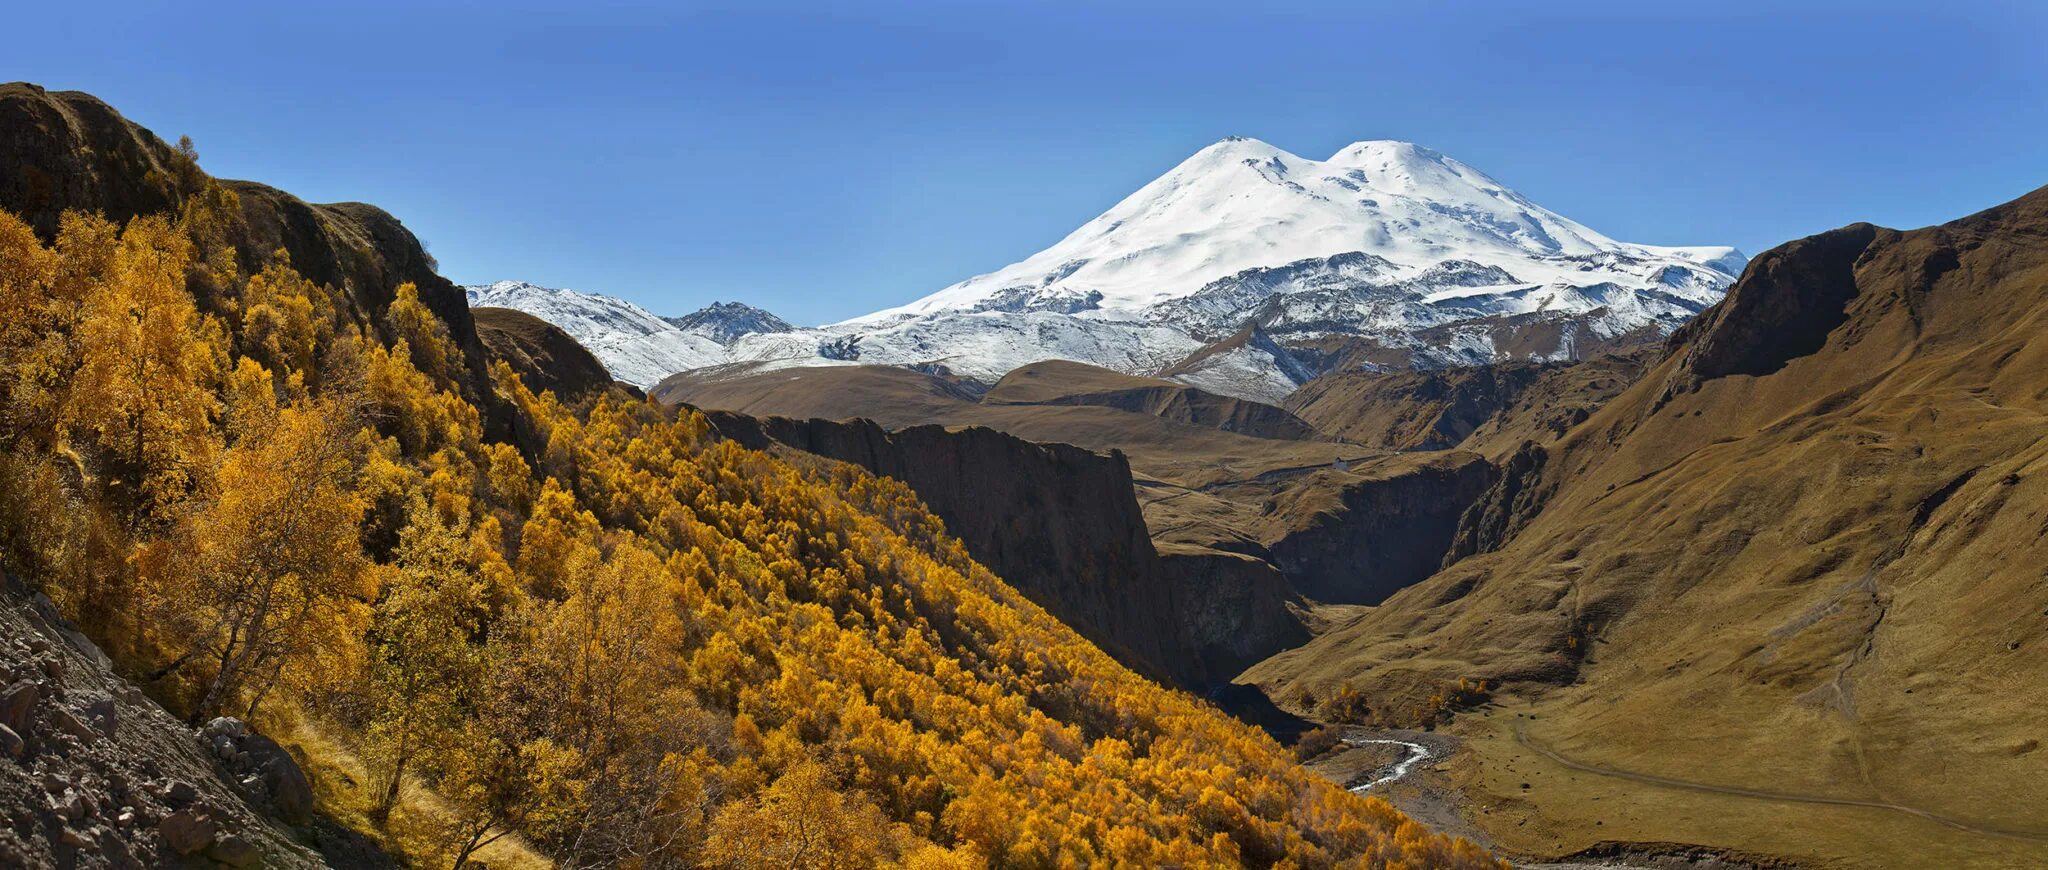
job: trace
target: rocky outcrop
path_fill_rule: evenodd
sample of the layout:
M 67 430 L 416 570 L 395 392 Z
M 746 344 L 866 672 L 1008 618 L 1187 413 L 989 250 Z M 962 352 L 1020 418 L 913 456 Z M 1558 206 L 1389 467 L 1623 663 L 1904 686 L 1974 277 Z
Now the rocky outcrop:
M 152 133 L 127 121 L 114 109 L 90 95 L 74 92 L 51 92 L 27 83 L 0 84 L 0 160 L 9 170 L 0 174 L 0 206 L 18 214 L 46 238 L 55 235 L 62 211 L 77 208 L 99 210 L 116 219 L 173 210 L 183 201 L 171 165 L 172 148 Z
M 239 730 L 226 753 L 217 754 L 205 741 L 111 670 L 101 652 L 61 620 L 51 603 L 7 577 L 0 582 L 0 733 L 0 867 L 260 866 L 285 868 L 326 866 L 327 860 L 299 840 L 316 838 L 288 827 L 313 822 L 310 784 L 287 752 L 262 736 Z M 246 776 L 268 799 L 252 801 Z
M 275 816 L 293 825 L 304 825 L 311 821 L 313 797 L 310 782 L 294 757 L 274 740 L 252 731 L 239 719 L 220 717 L 210 721 L 200 731 L 199 738 L 226 767 L 240 791 L 254 803 L 269 808 Z
M 1176 586 L 1176 621 L 1179 633 L 1193 642 L 1191 651 L 1201 663 L 1208 687 L 1218 686 L 1250 665 L 1279 650 L 1305 643 L 1310 636 L 1297 609 L 1301 603 L 1285 576 L 1269 562 L 1251 555 L 1182 544 L 1160 545 L 1159 556 L 1165 574 Z
M 1551 485 L 1545 483 L 1543 476 L 1548 455 L 1544 448 L 1532 442 L 1526 442 L 1499 467 L 1491 486 L 1463 512 L 1459 520 L 1455 534 L 1441 561 L 1445 567 L 1469 556 L 1499 549 L 1525 524 L 1541 510 Z
M 1457 534 L 1462 514 L 1489 489 L 1494 479 L 1494 467 L 1475 453 L 1450 453 L 1413 465 L 1393 467 L 1364 479 L 1346 483 L 1335 494 L 1336 502 L 1306 514 L 1298 508 L 1286 534 L 1267 544 L 1271 559 L 1301 595 L 1322 603 L 1378 604 L 1389 596 L 1430 576 L 1438 569 Z
M 1288 594 L 1277 578 L 1220 553 L 1175 553 L 1164 559 L 1155 549 L 1135 498 L 1128 462 L 1121 453 L 1100 454 L 1063 444 L 1039 444 L 981 427 L 914 426 L 891 433 L 870 421 L 798 420 L 708 412 L 719 434 L 756 450 L 780 446 L 852 464 L 908 484 L 975 559 L 1076 630 L 1132 667 L 1195 688 L 1224 683 L 1243 665 L 1306 637 L 1288 606 Z
M 1894 240 L 1899 233 L 1862 222 L 1786 244 L 1759 256 L 1722 303 L 1672 336 L 1671 345 L 1686 347 L 1685 369 L 1701 380 L 1733 375 L 1766 375 L 1783 367 L 1788 361 L 1820 351 L 1832 331 L 1848 319 L 1847 304 L 1859 292 L 1855 271 L 1862 254 L 1876 242 Z

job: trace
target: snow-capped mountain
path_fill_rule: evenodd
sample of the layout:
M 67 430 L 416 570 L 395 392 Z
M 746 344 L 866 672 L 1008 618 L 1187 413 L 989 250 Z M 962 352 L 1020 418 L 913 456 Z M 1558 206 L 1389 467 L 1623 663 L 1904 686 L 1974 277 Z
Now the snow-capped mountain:
M 726 364 L 735 372 L 792 366 L 874 363 L 938 370 L 991 382 L 1016 367 L 1048 358 L 1070 359 L 1137 374 L 1160 374 L 1225 393 L 1274 402 L 1339 358 L 1393 366 L 1438 367 L 1513 358 L 1562 359 L 1621 336 L 1664 333 L 1720 298 L 1747 259 L 1730 247 L 1661 247 L 1621 243 L 1544 208 L 1466 164 L 1417 145 L 1394 141 L 1360 141 L 1319 162 L 1255 140 L 1232 137 L 1203 149 L 1056 244 L 1016 264 L 972 278 L 905 305 L 823 327 L 800 329 L 746 305 L 717 306 L 666 321 L 613 298 L 576 304 L 558 292 L 507 282 L 470 292 L 554 321 L 585 342 L 622 379 L 646 385 L 682 368 Z M 1332 355 L 1309 346 L 1347 341 L 1357 353 Z
M 1345 265 L 1364 265 L 1378 283 L 1422 278 L 1437 265 L 1458 260 L 1475 270 L 1498 269 L 1491 282 L 1467 286 L 1594 283 L 1611 278 L 1642 279 L 1669 266 L 1724 287 L 1744 258 L 1729 247 L 1661 248 L 1620 243 L 1537 205 L 1470 166 L 1412 143 L 1385 140 L 1354 143 L 1324 162 L 1303 158 L 1257 140 L 1233 137 L 1203 149 L 1051 247 L 1001 270 L 968 279 L 915 302 L 857 319 L 867 323 L 942 310 L 1026 310 L 1048 302 L 1076 309 L 1135 312 L 1194 293 L 1229 275 L 1355 253 L 1368 254 Z
M 471 307 L 501 307 L 521 310 L 561 327 L 602 361 L 615 379 L 642 386 L 650 385 L 677 371 L 726 363 L 726 348 L 708 336 L 681 328 L 630 302 L 610 296 L 540 286 L 518 281 L 502 281 L 490 284 L 464 287 Z
M 794 332 L 797 328 L 768 311 L 738 302 L 715 302 L 703 309 L 681 317 L 665 317 L 661 319 L 684 331 L 706 337 L 723 346 L 729 346 L 746 335 Z

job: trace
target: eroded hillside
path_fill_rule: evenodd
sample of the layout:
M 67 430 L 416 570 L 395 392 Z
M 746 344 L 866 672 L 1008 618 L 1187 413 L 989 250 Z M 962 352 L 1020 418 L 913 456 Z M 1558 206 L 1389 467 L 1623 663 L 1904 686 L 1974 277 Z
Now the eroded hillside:
M 1486 829 L 1519 850 L 1613 839 L 1706 843 L 1847 866 L 1921 866 L 1938 858 L 2013 867 L 2048 857 L 2048 765 L 2037 720 L 2048 657 L 2048 359 L 2048 189 L 1952 223 L 1904 233 L 1860 224 L 1789 244 L 1759 257 L 1723 303 L 1680 331 L 1645 375 L 1554 444 L 1529 450 L 1474 519 L 1470 557 L 1311 642 L 1251 669 L 1244 677 L 1294 707 L 1348 686 L 1397 715 L 1461 679 L 1489 681 L 1507 701 L 1494 712 L 1466 717 L 1480 763 L 1466 771 L 1479 800 L 1508 800 L 1519 809 Z M 1582 804 L 1602 793 L 1646 803 L 1619 826 Z M 1505 771 L 1517 764 L 1553 772 L 1532 790 Z M 1694 784 L 1661 788 L 1615 777 L 1614 772 Z

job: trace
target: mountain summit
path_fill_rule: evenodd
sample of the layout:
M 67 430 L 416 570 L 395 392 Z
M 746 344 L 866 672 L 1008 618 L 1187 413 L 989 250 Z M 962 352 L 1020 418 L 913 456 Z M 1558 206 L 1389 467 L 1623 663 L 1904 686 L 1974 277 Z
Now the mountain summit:
M 1471 166 L 1417 144 L 1389 140 L 1359 141 L 1318 162 L 1257 140 L 1233 137 L 1202 149 L 1051 247 L 997 271 L 967 279 L 916 301 L 825 327 L 799 329 L 756 309 L 725 303 L 682 318 L 656 318 L 636 308 L 597 318 L 584 308 L 615 308 L 618 301 L 594 298 L 589 306 L 544 293 L 472 287 L 481 303 L 518 307 L 559 324 L 598 354 L 619 378 L 645 386 L 683 369 L 719 365 L 723 377 L 797 365 L 895 364 L 992 384 L 1017 367 L 1052 358 L 1084 362 L 1129 374 L 1165 376 L 1231 396 L 1276 402 L 1309 377 L 1341 369 L 1437 368 L 1514 359 L 1562 360 L 1662 336 L 1720 298 L 1747 260 L 1731 247 L 1650 247 L 1619 242 L 1538 205 Z M 622 337 L 610 321 L 662 324 Z
M 1247 270 L 1352 252 L 1368 253 L 1389 261 L 1386 277 L 1412 276 L 1446 261 L 1467 261 L 1506 270 L 1504 284 L 1586 284 L 1588 277 L 1653 279 L 1667 266 L 1685 273 L 1674 277 L 1700 301 L 1709 302 L 1745 261 L 1732 247 L 1663 248 L 1621 243 L 1550 211 L 1460 161 L 1413 143 L 1385 140 L 1354 142 L 1323 162 L 1298 156 L 1259 140 L 1234 137 L 1209 145 L 1046 250 L 1003 269 L 969 279 L 907 305 L 856 319 L 867 323 L 900 315 L 983 308 L 992 299 L 1078 298 L 1098 294 L 1100 309 L 1135 312 L 1197 291 L 1210 282 Z M 1610 258 L 1608 275 L 1584 267 Z
M 722 345 L 729 345 L 745 335 L 790 332 L 796 327 L 765 310 L 739 302 L 716 302 L 686 316 L 662 318 L 683 331 L 705 336 Z

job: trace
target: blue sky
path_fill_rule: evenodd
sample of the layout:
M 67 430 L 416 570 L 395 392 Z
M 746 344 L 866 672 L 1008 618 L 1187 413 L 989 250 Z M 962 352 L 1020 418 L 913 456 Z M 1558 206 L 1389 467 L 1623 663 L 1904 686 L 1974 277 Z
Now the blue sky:
M 920 3 L 359 3 L 346 4 L 37 3 L 13 10 L 0 77 L 93 92 L 167 138 L 192 134 L 210 172 L 268 182 L 315 201 L 362 200 L 388 208 L 427 241 L 449 276 L 464 283 L 510 277 L 625 296 L 660 313 L 682 313 L 718 298 L 747 300 L 802 323 L 828 322 L 908 300 L 1041 249 L 1202 146 L 1226 135 L 1248 135 L 1317 159 L 1361 138 L 1411 139 L 1467 161 L 1557 211 L 1622 240 L 1661 244 L 1735 244 L 1748 252 L 1857 219 L 1904 227 L 1944 221 L 2048 183 L 2048 3 L 1575 3 L 1276 2 Z

